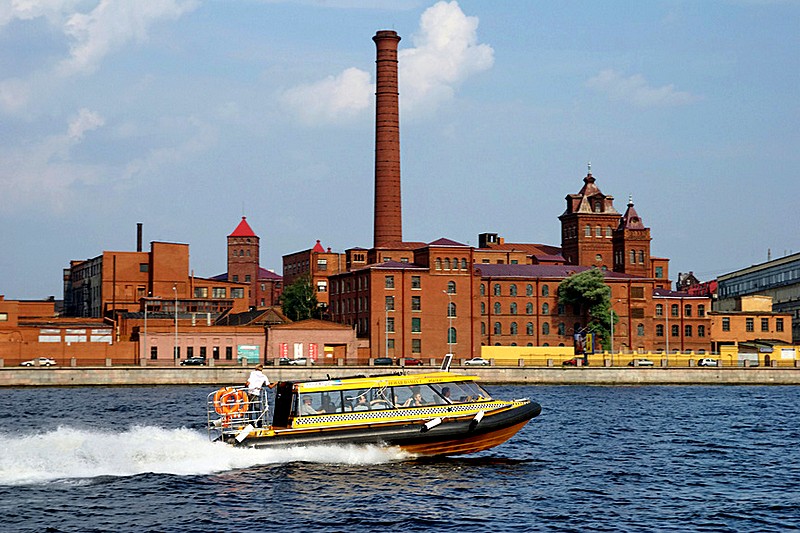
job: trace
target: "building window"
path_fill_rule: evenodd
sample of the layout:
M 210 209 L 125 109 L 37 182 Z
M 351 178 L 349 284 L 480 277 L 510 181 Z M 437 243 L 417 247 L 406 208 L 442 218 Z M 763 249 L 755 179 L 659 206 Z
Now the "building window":
M 678 317 L 679 315 L 679 308 L 678 304 L 672 304 L 671 307 L 671 316 L 674 317 Z
M 532 336 L 534 333 L 534 326 L 532 322 L 528 322 L 526 325 L 526 334 L 530 336 Z
M 481 322 L 481 335 L 484 336 L 486 335 L 486 324 L 485 322 Z
M 187 358 L 190 358 L 194 356 L 194 351 L 193 346 L 189 346 L 188 348 L 187 346 Z
M 150 359 L 152 360 L 156 360 L 158 357 L 158 347 L 156 346 L 152 346 L 150 349 Z
M 495 302 L 494 307 L 494 314 L 497 315 L 501 314 L 501 305 L 499 302 Z
M 327 292 L 327 281 L 323 280 L 317 282 L 317 292 L 323 293 Z
M 671 331 L 672 337 L 679 337 L 680 333 L 679 326 L 677 325 L 672 325 L 671 327 Z
M 457 342 L 457 332 L 455 328 L 451 327 L 449 328 L 448 329 L 448 344 L 456 344 Z
M 655 314 L 658 318 L 659 317 L 663 316 L 663 304 L 656 304 L 655 309 Z
M 684 316 L 689 317 L 693 316 L 692 315 L 692 308 L 690 304 L 685 304 L 684 309 Z
M 494 327 L 494 334 L 497 335 L 501 335 L 502 331 L 502 327 L 500 322 L 495 322 Z
M 559 316 L 563 316 L 566 312 L 566 308 L 564 304 L 560 303 L 558 304 L 557 305 L 557 313 Z
M 435 270 L 441 270 L 441 260 L 440 258 L 436 258 L 435 261 Z
M 529 301 L 526 305 L 526 314 L 528 315 L 532 315 L 533 313 L 533 304 L 530 302 Z
M 510 306 L 510 314 L 512 315 L 516 315 L 517 313 L 517 304 L 515 303 L 511 303 Z
M 486 313 L 486 309 L 485 304 L 486 303 L 482 302 L 480 304 L 480 313 L 481 315 L 485 315 Z
M 776 318 L 776 332 L 783 332 L 784 330 L 783 318 Z
M 633 308 L 630 310 L 631 318 L 644 318 L 645 315 L 644 308 Z
M 510 296 L 517 296 L 517 288 L 516 284 L 511 284 L 509 288 L 509 292 Z
M 456 294 L 456 283 L 453 281 L 449 281 L 447 285 L 447 293 L 450 294 Z
M 208 296 L 208 288 L 206 287 L 195 287 L 194 292 L 194 297 L 197 298 L 207 298 Z
M 664 335 L 664 325 L 659 324 L 657 325 L 656 326 L 656 337 L 663 337 Z
M 394 304 L 394 297 L 392 296 L 386 296 L 385 299 L 385 310 L 393 310 L 395 309 Z
M 685 325 L 684 328 L 684 336 L 687 337 L 692 337 L 692 326 L 690 325 Z
M 227 346 L 226 349 L 226 360 L 232 360 L 232 348 L 231 346 Z
M 232 281 L 234 282 L 238 282 L 239 280 L 238 275 L 233 275 L 233 277 Z
M 412 333 L 420 333 L 421 331 L 421 318 L 417 317 L 413 317 L 411 320 L 411 329 Z
M 749 332 L 753 332 L 754 330 L 754 319 L 752 318 L 746 318 L 746 331 Z
M 451 269 L 451 265 L 450 258 L 445 258 L 444 261 L 444 270 L 449 270 Z
M 645 335 L 645 329 L 644 324 L 641 324 L 641 323 L 637 325 L 637 336 L 642 337 Z
M 213 346 L 212 349 L 212 358 L 216 360 L 218 360 L 220 356 L 220 351 L 218 346 Z
M 586 224 L 584 232 L 585 233 L 585 237 L 591 237 L 591 226 Z
M 392 275 L 386 275 L 385 278 L 385 288 L 389 289 L 393 289 L 395 287 L 394 280 L 394 276 Z
M 546 297 L 550 296 L 549 295 L 549 286 L 545 284 L 545 285 L 542 286 L 541 292 L 541 296 Z
M 655 277 L 658 278 L 663 278 L 663 267 L 659 266 L 658 266 L 656 267 L 655 268 Z
M 386 320 L 386 331 L 389 333 L 394 333 L 395 331 L 395 324 L 394 317 L 387 317 Z
M 566 327 L 564 323 L 562 322 L 558 324 L 558 334 L 562 336 L 566 335 Z
M 386 340 L 387 344 L 387 349 L 392 350 L 394 350 L 395 346 L 395 340 L 394 338 L 390 338 Z
M 500 284 L 494 284 L 493 289 L 495 297 L 496 296 L 500 296 L 501 294 L 501 288 Z
M 414 289 L 421 289 L 421 280 L 420 276 L 414 275 L 415 276 L 411 276 L 411 288 Z
M 421 297 L 419 296 L 412 296 L 411 303 L 411 310 L 414 311 L 420 311 L 421 309 Z
M 251 275 L 247 274 L 246 276 L 245 274 L 245 281 L 246 283 L 250 283 L 251 281 Z
M 550 327 L 548 322 L 544 322 L 542 325 L 542 334 L 547 335 L 549 335 L 550 331 Z
M 327 269 L 327 259 L 318 259 L 317 262 L 317 269 L 320 271 L 326 271 Z
M 722 330 L 725 331 L 730 331 L 730 318 L 728 317 L 723 317 L 722 320 Z
M 513 335 L 517 335 L 518 331 L 518 326 L 516 322 L 512 322 L 510 325 L 510 334 Z
M 421 339 L 415 338 L 417 339 L 412 339 L 412 353 L 415 354 L 420 354 L 421 352 Z
M 698 325 L 697 328 L 697 333 L 698 337 L 705 337 L 705 326 L 703 325 Z
M 633 286 L 630 290 L 631 298 L 639 299 L 643 299 L 644 297 L 644 287 L 640 286 Z
M 636 260 L 636 252 L 633 250 L 631 250 L 630 253 L 630 262 L 631 264 L 635 264 Z
M 149 264 L 147 263 L 140 263 L 139 266 L 139 271 L 142 272 L 148 272 L 149 270 Z
M 605 232 L 605 237 L 609 238 L 612 237 L 612 230 L 611 226 L 607 226 Z
M 230 295 L 231 293 L 231 298 L 237 299 L 240 298 L 244 298 L 244 288 L 231 288 Z
M 698 307 L 698 317 L 705 317 L 705 307 L 703 304 L 699 304 Z
M 644 253 L 643 251 L 639 251 L 639 263 L 642 264 L 644 263 Z
M 222 287 L 216 287 L 212 288 L 212 297 L 215 298 L 226 298 L 227 293 L 226 288 Z
M 448 317 L 456 317 L 456 304 L 452 302 L 451 301 L 448 305 L 448 309 L 447 314 Z
M 531 284 L 527 284 L 526 287 L 526 296 L 533 296 L 533 285 Z
M 548 315 L 549 313 L 549 304 L 547 303 L 543 303 L 542 306 L 542 315 Z
M 769 319 L 767 318 L 761 318 L 761 331 L 764 332 L 768 332 L 769 330 Z
M 597 225 L 595 229 L 595 237 L 599 237 L 598 238 L 602 237 L 602 230 L 601 226 Z

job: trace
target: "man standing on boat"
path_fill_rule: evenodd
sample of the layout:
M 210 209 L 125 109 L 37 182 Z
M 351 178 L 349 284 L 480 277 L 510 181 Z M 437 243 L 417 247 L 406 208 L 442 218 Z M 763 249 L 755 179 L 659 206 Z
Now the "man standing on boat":
M 258 364 L 251 372 L 246 383 L 250 404 L 251 419 L 255 422 L 257 426 L 265 425 L 264 421 L 268 422 L 268 405 L 266 393 L 266 388 L 274 388 L 276 384 L 271 384 L 266 376 L 263 372 L 263 364 Z

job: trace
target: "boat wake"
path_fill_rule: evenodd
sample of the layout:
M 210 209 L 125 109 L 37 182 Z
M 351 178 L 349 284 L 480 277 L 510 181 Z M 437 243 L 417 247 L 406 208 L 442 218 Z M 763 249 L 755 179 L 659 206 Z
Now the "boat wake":
M 46 482 L 88 479 L 106 476 L 125 477 L 148 473 L 159 473 L 177 475 L 199 475 L 216 473 L 259 465 L 299 462 L 334 464 L 378 464 L 407 459 L 408 455 L 400 451 L 372 446 L 314 446 L 279 449 L 261 449 L 235 448 L 222 443 L 209 442 L 206 434 L 186 428 L 172 429 L 138 426 L 119 432 L 60 427 L 51 431 L 20 436 L 0 434 L 0 447 L 4 452 L 0 457 L 0 485 L 26 485 Z

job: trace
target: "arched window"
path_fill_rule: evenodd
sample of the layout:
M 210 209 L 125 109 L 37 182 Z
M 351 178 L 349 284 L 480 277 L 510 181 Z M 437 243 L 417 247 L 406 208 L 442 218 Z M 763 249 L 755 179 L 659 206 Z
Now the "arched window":
M 480 296 L 485 296 L 486 294 L 486 289 L 485 284 L 481 283 L 479 287 L 479 292 Z
M 691 304 L 685 304 L 684 307 L 684 316 L 688 317 L 692 316 L 692 308 Z
M 546 285 L 542 285 L 542 289 L 541 290 L 542 294 L 540 294 L 544 297 L 550 296 L 549 295 L 549 286 L 545 284 Z
M 544 315 L 548 315 L 549 313 L 549 304 L 547 303 L 543 303 L 542 306 L 542 314 Z
M 657 325 L 656 326 L 656 337 L 663 337 L 664 335 L 664 325 L 660 324 L 659 324 Z
M 495 302 L 494 307 L 494 314 L 497 315 L 501 314 L 501 305 L 499 302 Z
M 557 311 L 558 315 L 564 315 L 565 313 L 565 305 L 561 303 L 560 302 L 557 306 Z
M 497 335 L 501 335 L 502 333 L 502 327 L 500 322 L 495 322 L 494 327 L 494 334 Z
M 591 237 L 591 226 L 587 224 L 585 227 L 585 237 Z
M 445 258 L 444 261 L 444 270 L 450 270 L 451 268 L 451 263 L 449 258 Z
M 635 264 L 636 260 L 636 252 L 633 250 L 631 250 L 630 253 L 630 260 L 631 264 Z
M 599 238 L 600 237 L 602 237 L 602 229 L 600 225 L 597 225 L 595 229 L 595 236 Z
M 645 329 L 643 323 L 642 325 L 641 323 L 637 325 L 637 336 L 642 337 L 643 337 L 645 333 Z
M 517 296 L 517 288 L 516 284 L 511 284 L 509 288 L 510 293 L 509 291 L 510 296 Z
M 510 334 L 513 335 L 517 335 L 518 331 L 518 327 L 516 322 L 512 322 L 510 325 Z
M 500 296 L 501 294 L 501 288 L 500 284 L 494 284 L 493 289 L 493 291 L 495 296 Z
M 449 281 L 447 285 L 447 293 L 450 294 L 455 294 L 456 292 L 456 283 L 453 281 Z
M 451 327 L 449 328 L 448 329 L 448 344 L 456 344 L 457 342 L 457 332 L 455 328 Z
M 531 315 L 533 314 L 533 304 L 530 302 L 529 301 L 526 305 L 526 314 Z
M 562 336 L 566 335 L 566 327 L 564 323 L 562 322 L 558 324 L 558 334 Z
M 448 305 L 448 309 L 447 314 L 448 317 L 456 317 L 456 304 L 452 302 L 451 301 Z
M 486 335 L 486 324 L 485 322 L 481 322 L 481 335 L 484 336 Z
M 527 284 L 526 287 L 526 296 L 530 296 L 529 297 L 533 295 L 533 285 L 531 284 Z
M 526 334 L 532 336 L 534 333 L 534 326 L 532 322 L 528 322 L 526 325 Z
M 510 314 L 515 315 L 517 314 L 517 304 L 515 303 L 511 303 L 510 306 Z
M 457 258 L 453 258 L 453 261 L 452 266 L 453 270 L 458 270 L 459 268 L 459 259 Z
M 656 304 L 655 309 L 655 315 L 659 317 L 662 316 L 663 316 L 663 304 Z
M 435 261 L 435 269 L 437 270 L 441 270 L 442 266 L 442 263 L 440 258 L 436 258 Z
M 542 325 L 542 334 L 547 335 L 549 335 L 550 331 L 550 327 L 548 322 L 544 322 Z
M 467 270 L 467 262 L 466 258 L 462 258 L 461 261 L 461 270 Z
M 481 301 L 480 306 L 480 311 L 481 315 L 485 315 L 486 313 L 485 303 Z
M 671 316 L 676 317 L 680 316 L 679 315 L 679 308 L 678 304 L 672 304 L 671 307 Z
M 611 226 L 607 226 L 605 232 L 605 236 L 609 238 L 612 237 L 612 230 Z

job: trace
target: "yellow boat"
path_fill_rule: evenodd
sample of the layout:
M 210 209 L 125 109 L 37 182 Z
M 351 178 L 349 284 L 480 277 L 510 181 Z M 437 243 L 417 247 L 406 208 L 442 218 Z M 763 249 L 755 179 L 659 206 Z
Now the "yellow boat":
M 221 388 L 208 396 L 208 425 L 210 438 L 238 446 L 253 447 L 300 446 L 326 444 L 368 444 L 397 447 L 416 456 L 443 456 L 473 453 L 492 448 L 508 440 L 541 411 L 541 405 L 528 399 L 504 400 L 495 399 L 477 383 L 478 377 L 440 371 L 431 373 L 358 376 L 312 381 L 285 381 L 277 383 L 271 424 L 259 398 L 250 398 L 243 388 Z

